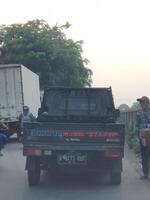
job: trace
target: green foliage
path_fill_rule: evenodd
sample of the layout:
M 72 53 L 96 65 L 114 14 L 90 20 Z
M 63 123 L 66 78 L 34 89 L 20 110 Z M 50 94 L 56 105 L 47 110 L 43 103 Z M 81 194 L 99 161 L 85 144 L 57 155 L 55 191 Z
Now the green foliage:
M 139 102 L 134 102 L 131 107 L 132 112 L 133 111 L 136 111 L 140 109 L 140 105 Z
M 64 30 L 70 27 L 70 25 L 68 22 L 64 25 L 60 26 L 56 25 L 52 28 L 43 20 L 33 20 L 28 22 L 24 24 L 13 24 L 8 26 L 4 25 L 0 25 L 0 43 L 2 51 L 2 56 L 1 63 L 9 64 L 10 63 L 20 63 L 26 66 L 30 69 L 36 73 L 40 74 L 41 87 L 48 86 L 57 86 L 80 87 L 90 87 L 92 81 L 91 77 L 92 75 L 92 71 L 84 66 L 88 63 L 87 59 L 82 58 L 82 41 L 76 41 L 76 42 L 71 39 L 67 39 Z
M 138 139 L 134 134 L 134 129 L 132 125 L 128 125 L 127 127 L 126 125 L 126 140 L 129 147 L 131 149 L 137 154 L 139 154 L 140 150 L 139 140 Z
M 122 104 L 117 108 L 121 111 L 119 112 L 125 112 L 130 110 L 130 107 L 126 104 Z

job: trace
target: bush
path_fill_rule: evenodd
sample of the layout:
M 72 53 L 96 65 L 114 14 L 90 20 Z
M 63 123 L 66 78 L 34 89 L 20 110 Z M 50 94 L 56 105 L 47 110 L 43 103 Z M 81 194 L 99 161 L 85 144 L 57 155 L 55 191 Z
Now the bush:
M 132 149 L 134 153 L 139 154 L 140 152 L 140 146 L 138 138 L 136 137 L 134 133 L 134 129 L 133 125 L 127 125 L 126 128 L 126 141 L 130 149 Z

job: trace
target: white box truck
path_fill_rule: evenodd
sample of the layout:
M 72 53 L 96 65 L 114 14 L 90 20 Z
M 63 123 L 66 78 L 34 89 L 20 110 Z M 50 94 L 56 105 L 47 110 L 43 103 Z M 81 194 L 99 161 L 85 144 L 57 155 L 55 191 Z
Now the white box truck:
M 9 129 L 6 134 L 9 136 L 13 134 L 18 132 L 19 125 L 18 120 L 19 116 L 23 109 L 23 106 L 26 105 L 30 108 L 30 110 L 33 114 L 36 117 L 38 113 L 38 109 L 40 106 L 40 93 L 39 80 L 39 76 L 28 69 L 24 66 L 20 64 L 9 64 L 5 65 L 0 65 L 0 113 L 4 121 L 8 122 L 9 128 Z

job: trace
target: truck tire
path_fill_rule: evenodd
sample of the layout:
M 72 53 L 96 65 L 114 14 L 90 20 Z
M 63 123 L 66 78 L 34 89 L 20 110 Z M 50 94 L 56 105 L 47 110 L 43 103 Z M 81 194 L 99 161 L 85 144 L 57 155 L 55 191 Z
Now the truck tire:
M 39 184 L 40 180 L 40 169 L 37 169 L 33 170 L 28 170 L 28 182 L 29 186 L 35 186 Z
M 28 182 L 29 186 L 33 186 L 38 185 L 38 184 L 40 181 L 40 158 L 39 158 L 35 156 L 27 156 L 25 169 L 27 170 Z
M 121 172 L 114 172 L 116 173 L 111 173 L 110 180 L 112 185 L 120 185 L 121 183 Z

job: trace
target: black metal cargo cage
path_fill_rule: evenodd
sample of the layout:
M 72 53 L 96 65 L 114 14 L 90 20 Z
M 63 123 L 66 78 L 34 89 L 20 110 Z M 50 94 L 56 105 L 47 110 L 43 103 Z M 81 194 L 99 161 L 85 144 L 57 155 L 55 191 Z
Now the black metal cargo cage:
M 38 119 L 39 121 L 64 122 L 91 122 L 108 123 L 112 123 L 116 122 L 117 118 L 119 115 L 119 111 L 115 108 L 112 94 L 112 90 L 111 87 L 107 88 L 72 88 L 54 87 L 50 87 L 52 88 L 47 88 L 44 90 L 44 94 L 42 102 L 41 107 L 39 110 Z

